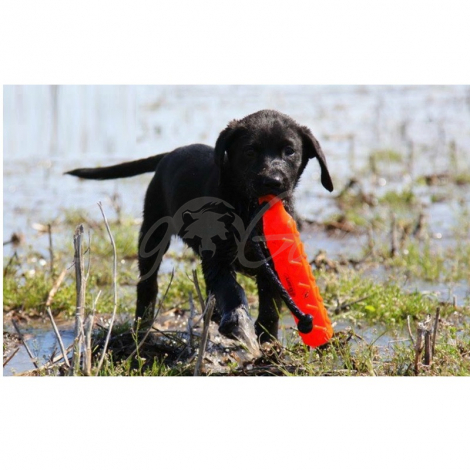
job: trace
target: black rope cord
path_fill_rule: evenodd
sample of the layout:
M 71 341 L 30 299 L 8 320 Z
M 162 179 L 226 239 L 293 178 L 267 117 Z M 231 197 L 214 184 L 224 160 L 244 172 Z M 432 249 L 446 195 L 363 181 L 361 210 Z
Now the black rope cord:
M 286 305 L 298 321 L 297 327 L 300 333 L 309 334 L 313 328 L 313 317 L 309 314 L 304 314 L 297 306 L 287 291 L 282 284 L 277 274 L 273 269 L 266 258 L 259 243 L 253 239 L 257 235 L 256 228 L 253 228 L 251 235 L 252 244 L 258 261 L 262 261 L 263 263 L 261 267 L 264 272 L 275 286 Z M 262 210 L 267 203 L 266 202 L 259 206 Z

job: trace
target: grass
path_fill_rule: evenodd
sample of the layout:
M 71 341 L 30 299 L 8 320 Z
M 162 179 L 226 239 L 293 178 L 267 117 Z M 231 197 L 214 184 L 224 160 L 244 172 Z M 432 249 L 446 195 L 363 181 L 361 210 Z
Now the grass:
M 229 375 L 414 375 L 414 347 L 407 331 L 407 320 L 411 323 L 412 332 L 416 334 L 417 323 L 440 308 L 441 316 L 434 360 L 431 365 L 420 367 L 419 375 L 470 375 L 470 297 L 460 307 L 445 302 L 432 292 L 414 291 L 408 287 L 409 280 L 452 285 L 470 279 L 469 207 L 464 199 L 458 201 L 451 244 L 445 244 L 430 237 L 429 227 L 425 225 L 420 236 L 415 233 L 420 213 L 425 209 L 419 197 L 411 190 L 398 191 L 391 189 L 380 197 L 373 193 L 366 193 L 361 185 L 356 183 L 347 185 L 333 201 L 339 211 L 323 224 L 343 230 L 345 243 L 358 243 L 358 235 L 373 234 L 358 260 L 342 262 L 335 261 L 328 267 L 314 272 L 335 329 L 335 335 L 330 343 L 314 350 L 309 350 L 300 342 L 289 312 L 283 307 L 281 334 L 283 343 L 264 347 L 262 358 L 243 362 L 227 358 L 224 372 L 208 372 Z M 4 317 L 7 323 L 11 317 L 22 318 L 44 317 L 46 299 L 60 271 L 69 267 L 68 273 L 53 299 L 51 306 L 55 318 L 71 317 L 75 310 L 72 235 L 76 225 L 83 222 L 92 235 L 85 261 L 90 267 L 87 288 L 86 305 L 88 310 L 101 290 L 101 295 L 97 308 L 97 318 L 105 318 L 112 310 L 112 251 L 103 222 L 89 219 L 86 213 L 69 211 L 56 224 L 55 234 L 61 230 L 61 236 L 54 240 L 55 267 L 51 273 L 47 256 L 37 253 L 32 249 L 19 249 L 17 258 L 12 259 L 4 278 Z M 118 253 L 119 321 L 114 325 L 112 338 L 128 342 L 127 347 L 134 348 L 136 339 L 129 332 L 135 304 L 135 287 L 137 276 L 136 246 L 138 226 L 135 220 L 119 214 L 119 220 L 110 221 Z M 158 350 L 157 346 L 150 344 L 132 359 L 128 359 L 129 349 L 124 353 L 115 346 L 111 348 L 99 375 L 156 376 L 192 375 L 195 362 L 187 357 Z M 178 308 L 178 320 L 183 327 L 187 324 L 190 294 L 197 301 L 191 271 L 196 268 L 203 293 L 205 286 L 199 262 L 189 250 L 167 254 L 175 263 L 175 276 L 163 305 L 163 312 Z M 238 280 L 245 289 L 252 313 L 256 317 L 258 304 L 255 279 L 238 275 Z M 407 164 L 401 154 L 385 149 L 370 156 L 375 167 L 388 162 Z M 391 213 L 396 217 L 398 253 L 392 257 L 390 247 Z M 162 273 L 159 277 L 160 292 L 164 291 L 171 275 Z M 100 352 L 99 341 L 106 331 L 98 328 L 95 333 L 96 355 Z M 460 185 L 456 176 L 447 180 L 446 184 Z M 176 317 L 169 316 L 170 327 L 163 325 L 162 330 L 168 331 Z M 431 203 L 442 200 L 431 195 Z M 11 260 L 6 257 L 4 266 Z
M 408 336 L 390 329 L 378 332 L 374 329 L 375 335 L 368 339 L 363 338 L 361 329 L 348 328 L 337 332 L 328 344 L 311 351 L 303 345 L 292 335 L 285 346 L 275 344 L 264 347 L 262 358 L 243 364 L 233 362 L 228 365 L 228 371 L 222 375 L 273 375 L 296 376 L 323 376 L 327 375 L 344 376 L 399 376 L 416 375 L 414 369 L 415 349 Z M 442 321 L 439 330 L 434 358 L 430 366 L 421 366 L 417 374 L 431 376 L 463 376 L 470 375 L 470 328 L 468 323 L 459 327 L 447 321 Z M 193 364 L 186 362 L 166 362 L 164 358 L 153 358 L 137 357 L 133 360 L 114 360 L 109 356 L 100 375 L 105 376 L 125 375 L 132 376 L 176 376 L 193 375 Z M 221 375 L 216 372 L 210 375 Z
M 427 312 L 433 312 L 439 304 L 439 300 L 434 297 L 417 292 L 408 292 L 397 280 L 390 278 L 381 283 L 366 276 L 365 269 L 359 271 L 349 268 L 342 268 L 336 273 L 323 273 L 317 274 L 317 279 L 323 293 L 324 300 L 332 313 L 332 318 L 338 320 L 346 320 L 352 324 L 362 323 L 385 327 L 392 326 L 403 326 L 408 316 L 414 319 L 420 318 Z M 352 305 L 344 311 L 341 307 L 348 304 Z M 341 311 L 339 314 L 334 314 L 335 310 Z
M 441 309 L 441 323 L 434 362 L 420 370 L 420 375 L 470 375 L 470 348 L 469 307 L 455 309 L 451 304 L 443 304 L 436 297 L 417 292 L 409 292 L 393 276 L 382 283 L 367 276 L 367 265 L 357 269 L 345 266 L 333 271 L 315 271 L 316 278 L 333 322 L 338 324 L 334 338 L 329 344 L 311 351 L 300 343 L 296 331 L 283 326 L 284 345 L 272 346 L 266 349 L 261 359 L 243 364 L 233 361 L 227 364 L 228 371 L 223 375 L 341 375 L 345 376 L 368 375 L 413 375 L 414 348 L 405 331 L 406 320 L 409 316 L 415 330 L 417 321 L 422 321 L 427 313 L 433 313 L 439 305 Z M 99 375 L 156 376 L 192 375 L 195 362 L 178 361 L 163 354 L 140 354 L 131 359 L 117 355 L 111 350 Z M 6 302 L 13 306 L 12 291 L 16 292 L 16 298 L 23 298 L 22 310 L 30 308 L 40 311 L 49 287 L 49 276 L 46 272 L 25 280 L 22 288 L 11 289 L 11 284 L 17 280 L 17 275 L 6 276 L 4 286 Z M 190 292 L 195 297 L 195 290 L 190 275 L 193 266 L 192 259 L 182 261 L 177 271 L 165 302 L 164 310 L 179 305 L 183 310 L 184 319 L 188 314 L 188 299 Z M 73 311 L 74 287 L 71 283 L 63 286 L 54 301 L 56 314 L 60 305 L 64 305 L 64 312 Z M 253 279 L 241 276 L 239 280 L 246 290 L 253 312 L 257 309 L 256 286 Z M 125 314 L 124 320 L 116 324 L 113 331 L 113 338 L 128 334 L 130 324 Z M 121 314 L 127 311 L 132 313 L 134 293 L 124 296 L 118 310 Z M 92 292 L 104 287 L 97 280 L 96 276 L 90 275 L 89 286 Z M 100 301 L 100 311 L 104 311 L 104 304 L 110 312 L 109 299 Z M 162 291 L 168 280 L 168 274 L 160 277 L 160 286 Z M 97 343 L 104 334 L 100 329 L 94 338 Z M 87 297 L 87 305 L 91 304 L 93 297 L 91 291 Z M 290 313 L 283 308 L 282 317 L 289 317 Z M 201 271 L 198 267 L 199 277 L 202 281 Z
M 379 203 L 387 206 L 392 209 L 401 208 L 409 206 L 418 203 L 415 194 L 410 190 L 405 190 L 400 192 L 392 190 L 386 193 L 379 199 Z
M 462 280 L 466 280 L 470 278 L 470 266 L 468 261 L 470 258 L 470 241 L 461 241 L 456 246 L 444 247 L 435 246 L 429 239 L 424 241 L 411 240 L 406 243 L 402 250 L 400 255 L 387 261 L 386 265 L 393 268 L 397 268 L 403 271 L 409 276 L 427 281 L 436 282 L 450 283 Z
M 404 161 L 404 156 L 400 153 L 391 149 L 383 149 L 381 150 L 377 150 L 371 153 L 369 157 L 369 161 L 379 163 L 377 162 L 389 163 L 393 162 L 394 163 L 400 163 Z

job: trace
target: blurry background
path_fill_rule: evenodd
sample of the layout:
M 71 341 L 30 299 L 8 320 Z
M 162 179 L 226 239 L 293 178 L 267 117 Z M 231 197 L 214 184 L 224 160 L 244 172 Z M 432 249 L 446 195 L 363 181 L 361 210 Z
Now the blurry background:
M 112 192 L 117 182 L 89 183 L 84 187 L 74 178 L 61 175 L 64 171 L 80 166 L 105 165 L 138 158 L 170 150 L 178 146 L 198 142 L 213 145 L 219 133 L 232 118 L 239 118 L 263 108 L 273 108 L 290 115 L 299 122 L 310 127 L 322 145 L 337 189 L 359 170 L 368 164 L 371 153 L 376 150 L 389 149 L 406 156 L 413 151 L 416 157 L 412 169 L 414 174 L 402 173 L 402 184 L 422 174 L 446 172 L 453 163 L 459 164 L 459 171 L 468 170 L 470 155 L 470 87 L 458 86 L 152 86 L 4 86 L 4 232 L 6 237 L 13 231 L 28 231 L 32 222 L 39 218 L 57 216 L 63 208 L 93 206 L 98 198 Z M 318 200 L 312 196 L 327 196 L 318 183 L 319 172 L 316 163 L 312 161 L 299 189 L 299 211 L 305 215 L 318 216 Z M 123 200 L 124 209 L 138 215 L 149 175 L 118 182 L 127 195 Z
M 425 218 L 430 237 L 438 248 L 455 242 L 455 228 L 463 223 L 469 204 L 468 186 L 470 171 L 470 86 L 167 86 L 4 86 L 4 240 L 8 240 L 14 232 L 23 234 L 26 242 L 39 250 L 47 248 L 47 238 L 32 227 L 60 219 L 65 210 L 83 209 L 91 218 L 100 219 L 97 202 L 102 200 L 107 208 L 118 200 L 120 211 L 137 219 L 141 216 L 143 198 L 151 175 L 104 182 L 81 181 L 62 173 L 75 167 L 106 165 L 139 158 L 170 150 L 178 146 L 198 142 L 214 145 L 217 136 L 229 121 L 264 108 L 272 108 L 288 114 L 300 123 L 309 126 L 323 147 L 335 186 L 333 194 L 327 193 L 319 183 L 319 169 L 315 160 L 310 163 L 297 191 L 298 212 L 311 223 L 330 224 L 330 230 L 304 233 L 309 255 L 323 249 L 332 257 L 360 255 L 377 232 L 387 233 L 392 213 L 398 214 L 410 226 Z M 392 203 L 397 199 L 407 202 L 399 211 Z

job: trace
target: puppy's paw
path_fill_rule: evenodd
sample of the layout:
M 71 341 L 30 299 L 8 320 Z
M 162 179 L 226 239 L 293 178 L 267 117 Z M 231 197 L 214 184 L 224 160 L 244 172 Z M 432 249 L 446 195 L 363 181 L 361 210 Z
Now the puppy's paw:
M 254 334 L 254 326 L 253 321 L 248 312 L 248 308 L 244 305 L 242 305 L 237 308 L 223 314 L 220 321 L 218 331 L 223 335 L 229 338 L 236 339 L 246 335 L 246 330 L 250 330 L 248 333 L 252 330 Z
M 245 344 L 249 351 L 256 357 L 260 354 L 258 339 L 256 335 L 253 321 L 248 312 L 247 308 L 243 305 L 223 315 L 219 327 L 219 332 L 223 335 L 229 338 L 238 340 Z
M 247 314 L 245 307 L 241 306 L 231 311 L 224 313 L 221 318 L 219 325 L 218 331 L 223 335 L 229 338 L 234 339 L 239 328 L 241 316 Z

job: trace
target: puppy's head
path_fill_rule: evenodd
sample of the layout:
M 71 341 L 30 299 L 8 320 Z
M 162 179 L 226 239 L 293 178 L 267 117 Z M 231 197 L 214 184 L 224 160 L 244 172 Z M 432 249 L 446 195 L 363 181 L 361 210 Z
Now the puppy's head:
M 225 130 L 221 132 L 215 146 L 215 163 L 219 166 L 222 179 L 233 181 L 241 191 L 251 199 L 256 199 L 261 196 L 269 194 L 278 195 L 284 193 L 291 194 L 310 158 L 317 158 L 320 164 L 322 185 L 329 191 L 333 191 L 333 185 L 328 170 L 325 157 L 318 142 L 307 127 L 301 126 L 288 116 L 279 112 L 270 110 L 263 110 L 248 116 L 240 120 L 231 121 Z

